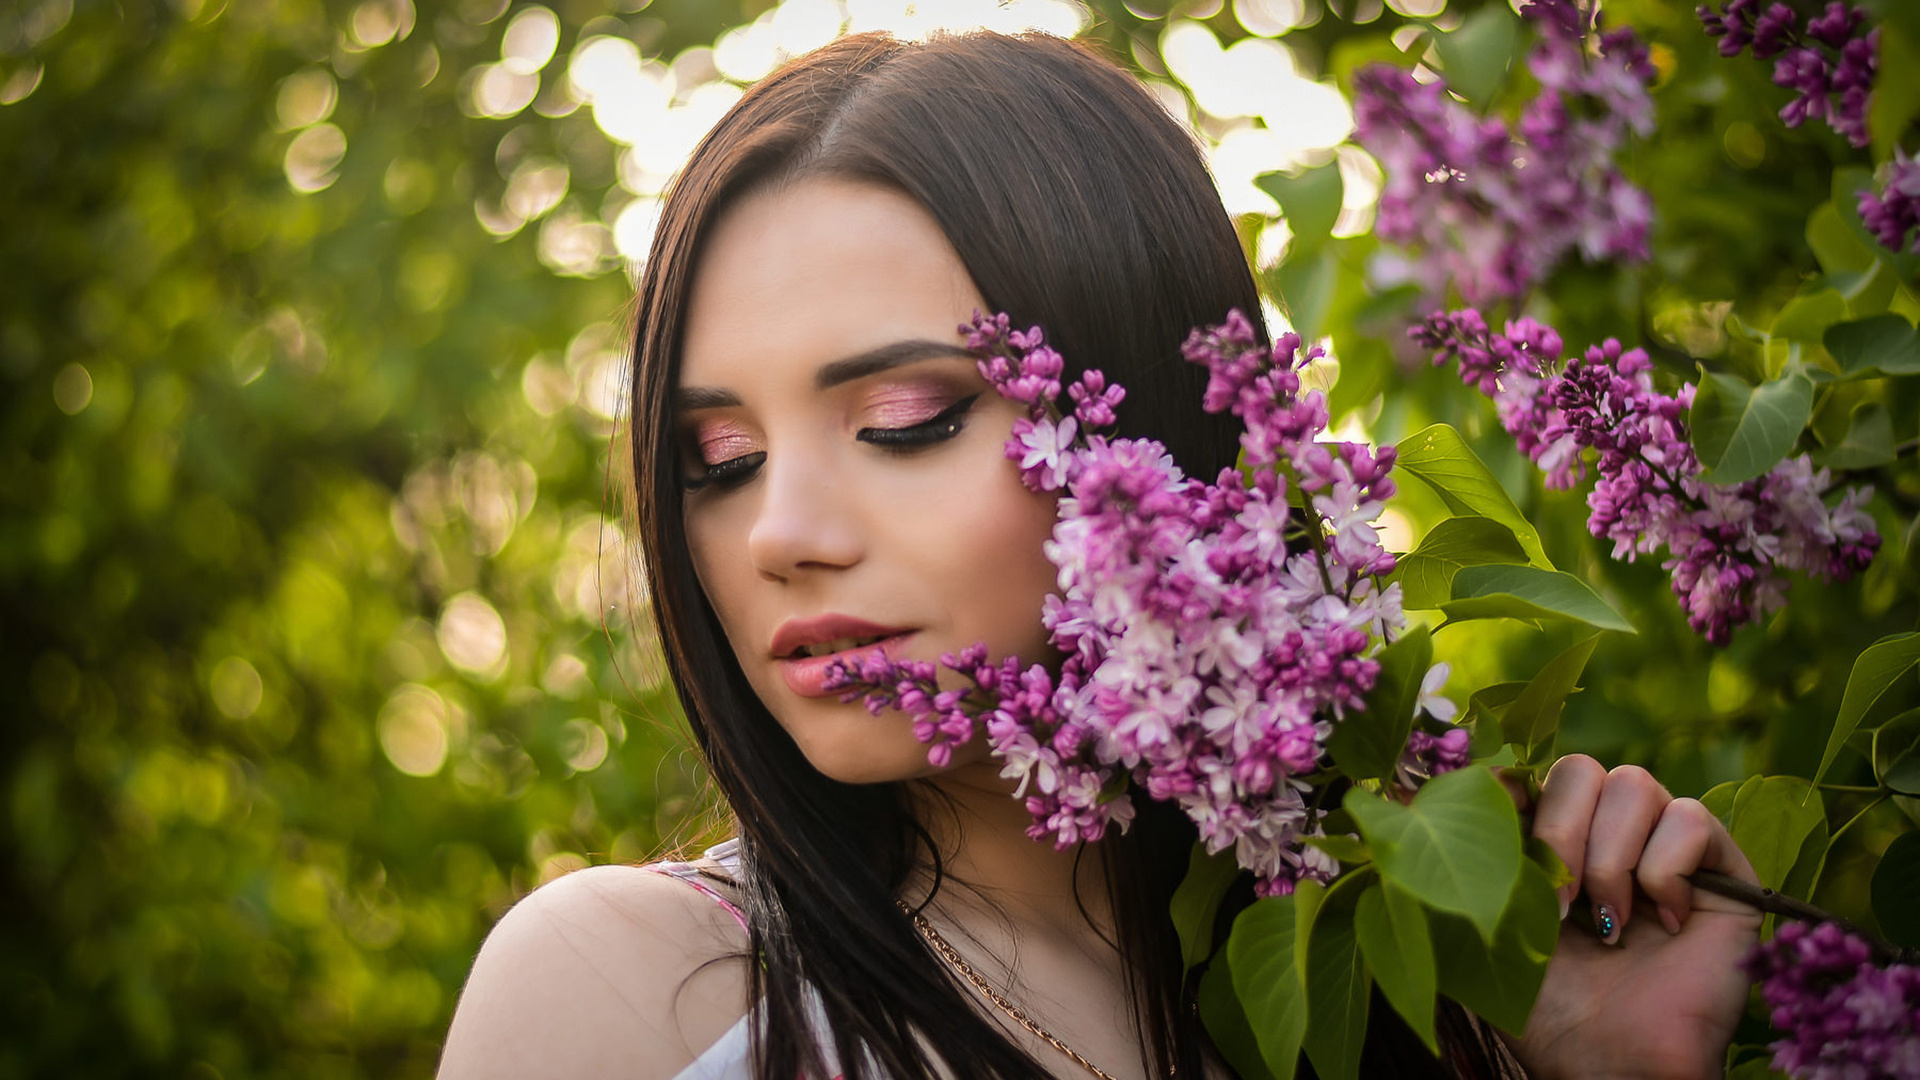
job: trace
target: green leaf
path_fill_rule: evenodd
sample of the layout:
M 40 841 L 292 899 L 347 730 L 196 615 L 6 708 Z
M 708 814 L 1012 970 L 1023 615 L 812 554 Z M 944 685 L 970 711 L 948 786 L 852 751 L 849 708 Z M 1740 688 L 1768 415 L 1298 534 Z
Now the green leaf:
M 1501 729 L 1506 742 L 1515 746 L 1516 759 L 1525 766 L 1551 761 L 1561 711 L 1568 696 L 1576 689 L 1579 679 L 1599 640 L 1596 634 L 1574 644 L 1546 664 L 1504 711 L 1501 718 Z
M 1190 969 L 1206 959 L 1213 950 L 1213 927 L 1221 901 L 1239 873 L 1239 866 L 1231 851 L 1209 856 L 1203 844 L 1196 843 L 1192 850 L 1187 871 L 1171 900 L 1170 911 L 1181 945 L 1184 967 Z
M 1336 425 L 1349 413 L 1374 401 L 1398 374 L 1391 348 L 1376 337 L 1337 335 L 1335 340 L 1339 366 L 1338 377 L 1328 395 L 1330 421 Z
M 1443 520 L 1431 529 L 1416 548 L 1399 560 L 1393 577 L 1402 585 L 1403 607 L 1410 610 L 1438 609 L 1451 598 L 1451 585 L 1455 573 L 1464 566 L 1506 563 L 1527 563 L 1528 557 L 1509 527 L 1494 519 L 1483 517 L 1454 517 Z
M 1911 750 L 1891 764 L 1881 782 L 1892 791 L 1905 796 L 1920 798 L 1920 750 Z
M 1262 275 L 1267 290 L 1286 314 L 1290 324 L 1304 342 L 1313 342 L 1323 336 L 1327 318 L 1337 291 L 1340 268 L 1336 251 L 1330 246 L 1316 251 L 1303 253 Z
M 1884 936 L 1898 945 L 1920 948 L 1920 832 L 1909 831 L 1898 836 L 1889 844 L 1873 874 L 1870 889 L 1872 909 Z
M 1500 728 L 1499 717 L 1508 701 L 1497 708 L 1490 707 L 1470 712 L 1466 722 L 1471 732 L 1469 752 L 1472 761 L 1482 761 L 1502 753 L 1506 745 Z M 1524 687 L 1523 683 L 1498 685 Z
M 1336 765 L 1352 779 L 1373 779 L 1391 777 L 1413 725 L 1414 711 L 1422 682 L 1431 666 L 1432 651 L 1430 633 L 1425 626 L 1417 626 L 1377 654 L 1381 668 L 1373 690 L 1368 694 L 1364 709 L 1336 723 L 1326 745 Z
M 1811 898 L 1823 872 L 1831 841 L 1830 829 L 1824 817 L 1808 832 L 1778 891 L 1787 895 L 1803 899 Z
M 1725 823 L 1730 819 L 1734 799 L 1741 785 L 1742 781 L 1727 781 L 1713 787 L 1700 797 L 1700 801 L 1708 811 Z
M 1487 517 L 1508 527 L 1534 567 L 1551 568 L 1536 530 L 1520 511 L 1498 481 L 1452 427 L 1444 424 L 1436 424 L 1410 435 L 1397 444 L 1396 472 L 1410 474 L 1431 487 L 1455 515 Z
M 1522 863 L 1519 818 L 1511 797 L 1487 769 L 1469 767 L 1434 778 L 1423 787 L 1409 805 L 1398 803 L 1358 788 L 1350 789 L 1343 801 L 1374 853 L 1377 867 L 1384 879 L 1408 891 L 1429 907 L 1466 916 L 1491 941 Z
M 1238 1076 L 1250 1080 L 1276 1080 L 1261 1054 L 1257 1038 L 1235 993 L 1229 955 L 1222 949 L 1213 959 L 1199 985 L 1197 999 L 1202 1021 L 1211 1039 Z
M 1843 697 L 1842 703 L 1820 763 L 1813 779 L 1816 784 L 1822 780 L 1843 746 L 1869 710 L 1894 683 L 1909 672 L 1920 659 L 1920 633 L 1908 632 L 1882 638 L 1862 652 L 1854 663 Z
M 1476 725 L 1489 724 L 1498 733 L 1501 718 L 1512 703 L 1529 684 L 1525 681 L 1509 681 L 1489 685 L 1473 693 L 1469 699 L 1468 708 L 1469 716 Z
M 1571 884 L 1575 880 L 1570 869 L 1548 842 L 1537 837 L 1529 836 L 1526 841 L 1524 851 L 1527 858 L 1531 861 L 1545 874 L 1550 886 L 1557 890 L 1564 885 Z
M 1875 777 L 1880 784 L 1897 793 L 1909 796 L 1920 796 L 1920 709 L 1910 709 L 1886 721 L 1874 731 L 1870 748 Z
M 1845 298 L 1833 288 L 1821 288 L 1796 297 L 1786 305 L 1776 317 L 1770 330 L 1771 337 L 1809 344 L 1820 344 L 1823 334 L 1828 327 L 1847 318 L 1848 310 Z
M 1418 900 L 1401 888 L 1380 881 L 1361 894 L 1355 913 L 1355 929 L 1362 954 L 1383 995 L 1433 1053 L 1439 1053 L 1435 1025 L 1437 971 L 1426 916 Z
M 1771 1052 L 1767 1051 L 1737 1064 L 1726 1073 L 1725 1080 L 1791 1080 L 1787 1074 L 1774 1071 L 1771 1067 Z
M 1894 21 L 1882 21 L 1876 28 L 1880 35 L 1874 88 L 1869 99 L 1867 119 L 1873 157 L 1876 162 L 1885 162 L 1891 159 L 1900 138 L 1914 118 L 1920 115 L 1920 43 L 1909 38 L 1904 27 Z
M 1826 274 L 1857 273 L 1869 270 L 1877 259 L 1875 249 L 1863 242 L 1848 226 L 1833 202 L 1829 201 L 1818 207 L 1810 216 L 1805 237 Z
M 1326 69 L 1343 92 L 1351 99 L 1354 93 L 1353 76 L 1361 70 L 1379 63 L 1407 69 L 1417 64 L 1428 50 L 1428 38 L 1434 31 L 1422 24 L 1406 24 L 1416 28 L 1404 51 L 1386 34 L 1355 37 L 1345 36 L 1335 39 L 1331 46 Z
M 1278 172 L 1265 174 L 1255 179 L 1256 186 L 1276 200 L 1292 234 L 1290 259 L 1317 251 L 1329 237 L 1342 207 L 1344 187 L 1338 163 L 1331 162 L 1325 165 L 1307 169 L 1295 175 Z
M 1755 777 L 1745 780 L 1736 791 L 1726 819 L 1732 837 L 1751 862 L 1763 885 L 1780 890 L 1798 859 L 1806 838 L 1825 821 L 1825 807 L 1816 789 L 1805 779 L 1788 776 Z
M 1789 453 L 1812 415 L 1813 382 L 1798 370 L 1755 388 L 1736 376 L 1709 372 L 1702 366 L 1696 397 L 1688 420 L 1693 446 L 1704 468 L 1702 478 L 1717 484 L 1737 483 L 1762 476 Z
M 1505 81 L 1508 67 L 1515 55 L 1518 42 L 1518 20 L 1505 4 L 1489 4 L 1477 9 L 1454 31 L 1437 33 L 1435 44 L 1447 86 L 1484 111 Z
M 1886 407 L 1878 401 L 1863 401 L 1854 407 L 1847 432 L 1841 441 L 1814 456 L 1814 463 L 1821 468 L 1849 469 L 1868 469 L 1891 463 L 1897 459 L 1891 416 Z
M 1310 940 L 1312 917 L 1323 891 L 1316 882 L 1303 881 L 1292 896 L 1267 898 L 1254 903 L 1237 917 L 1226 948 L 1235 991 L 1266 1065 L 1277 1080 L 1288 1080 L 1295 1075 L 1308 1024 L 1309 1009 L 1305 989 L 1305 959 L 1303 946 Z
M 1847 377 L 1874 377 L 1920 373 L 1920 338 L 1913 325 L 1900 315 L 1888 313 L 1850 322 L 1838 323 L 1828 328 L 1823 338 L 1825 346 Z
M 1466 920 L 1438 912 L 1429 912 L 1441 992 L 1512 1035 L 1523 1032 L 1557 941 L 1560 926 L 1558 900 L 1545 872 L 1531 861 L 1523 861 L 1505 912 L 1490 947 Z
M 1306 990 L 1309 1008 L 1309 1021 L 1303 1046 L 1317 1076 L 1325 1080 L 1359 1080 L 1360 1059 L 1364 1047 L 1372 983 L 1361 955 L 1355 924 L 1355 907 L 1360 890 L 1352 884 L 1358 879 L 1351 875 L 1330 888 L 1314 919 L 1307 950 Z
M 1550 618 L 1568 619 L 1601 629 L 1635 633 L 1634 627 L 1581 580 L 1562 572 L 1530 566 L 1488 565 L 1461 568 L 1453 579 L 1453 599 L 1441 608 L 1450 621 L 1505 617 L 1533 621 Z

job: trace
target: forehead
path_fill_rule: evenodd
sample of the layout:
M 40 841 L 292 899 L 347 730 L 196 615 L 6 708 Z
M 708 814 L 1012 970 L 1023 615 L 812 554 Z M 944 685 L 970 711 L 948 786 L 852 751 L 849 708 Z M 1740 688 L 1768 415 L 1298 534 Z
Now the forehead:
M 750 196 L 728 210 L 711 231 L 697 265 L 690 298 L 680 369 L 681 385 L 733 385 L 745 378 L 772 379 L 787 371 L 808 376 L 820 365 L 881 345 L 905 339 L 958 340 L 957 326 L 984 304 L 953 247 L 930 214 L 911 198 L 886 187 L 834 179 L 812 179 Z

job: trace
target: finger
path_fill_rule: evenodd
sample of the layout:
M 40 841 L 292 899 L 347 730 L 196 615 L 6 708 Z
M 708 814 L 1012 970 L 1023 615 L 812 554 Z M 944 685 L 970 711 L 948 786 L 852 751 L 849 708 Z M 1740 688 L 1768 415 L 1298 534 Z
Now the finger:
M 1697 870 L 1707 855 L 1718 822 L 1696 800 L 1681 798 L 1667 804 L 1642 853 L 1634 875 L 1640 888 L 1655 904 L 1661 922 L 1671 934 L 1677 934 L 1692 908 L 1693 890 L 1685 875 Z
M 1656 903 L 1662 923 L 1672 933 L 1677 933 L 1693 909 L 1696 897 L 1687 876 L 1700 869 L 1716 870 L 1757 884 L 1757 878 L 1748 860 L 1719 820 L 1695 799 L 1681 798 L 1668 803 L 1642 854 L 1635 875 L 1640 888 Z
M 1653 831 L 1671 797 L 1647 771 L 1635 766 L 1621 766 L 1608 773 L 1589 827 L 1583 885 L 1595 906 L 1596 928 L 1605 942 L 1614 944 L 1632 915 L 1633 875 Z
M 1606 776 L 1604 768 L 1592 758 L 1584 755 L 1570 755 L 1559 760 L 1549 770 L 1534 812 L 1532 835 L 1548 844 L 1568 868 L 1572 880 L 1559 889 L 1561 917 L 1565 917 L 1572 899 L 1577 894 L 1586 859 L 1589 828 Z

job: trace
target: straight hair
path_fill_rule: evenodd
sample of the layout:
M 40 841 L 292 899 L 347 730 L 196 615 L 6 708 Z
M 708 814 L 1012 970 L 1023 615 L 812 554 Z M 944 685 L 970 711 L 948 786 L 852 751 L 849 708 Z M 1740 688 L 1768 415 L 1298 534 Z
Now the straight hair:
M 809 1016 L 817 1007 L 848 1080 L 1045 1077 L 1049 1072 L 983 1016 L 894 904 L 914 868 L 930 863 L 938 890 L 941 862 L 906 784 L 846 785 L 817 772 L 751 689 L 698 582 L 686 542 L 672 403 L 691 285 L 704 242 L 722 216 L 745 197 L 818 176 L 858 181 L 906 193 L 937 221 L 990 309 L 1008 312 L 1017 326 L 1041 325 L 1073 375 L 1093 365 L 1128 387 L 1119 433 L 1159 439 L 1190 474 L 1210 479 L 1236 461 L 1238 428 L 1198 407 L 1208 373 L 1178 352 L 1189 331 L 1238 308 L 1260 327 L 1260 297 L 1239 239 L 1217 196 L 1196 141 L 1132 75 L 1083 46 L 1050 36 L 974 33 L 908 44 L 877 33 L 851 36 L 796 59 L 752 87 L 703 140 L 669 190 L 638 289 L 633 355 L 630 459 L 637 535 L 664 657 L 696 741 L 738 822 L 742 859 L 740 887 L 749 924 L 749 997 L 765 1018 L 753 1041 L 756 1076 L 771 1080 L 824 1075 Z M 1209 1048 L 1167 909 L 1196 835 L 1178 808 L 1144 801 L 1132 829 L 1103 841 L 1116 938 L 1126 966 L 1144 1063 L 1154 1075 L 1203 1076 Z M 1397 1075 L 1453 1076 L 1404 1027 L 1369 1049 Z M 1449 1039 L 1455 1050 L 1484 1038 Z

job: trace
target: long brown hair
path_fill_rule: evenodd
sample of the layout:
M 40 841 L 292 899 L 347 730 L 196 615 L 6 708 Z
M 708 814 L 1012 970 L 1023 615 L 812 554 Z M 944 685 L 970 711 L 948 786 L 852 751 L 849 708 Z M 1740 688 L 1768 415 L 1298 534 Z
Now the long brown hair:
M 1083 46 L 1047 36 L 962 35 L 911 44 L 872 34 L 849 37 L 796 60 L 754 86 L 704 139 L 670 189 L 640 284 L 634 350 L 630 447 L 636 517 L 657 627 L 681 701 L 713 776 L 739 818 L 750 934 L 750 991 L 767 1021 L 755 1047 L 758 1076 L 778 1080 L 817 1074 L 819 1064 L 808 1022 L 813 992 L 847 1077 L 933 1078 L 936 1060 L 956 1076 L 1041 1077 L 1046 1071 L 977 1013 L 892 903 L 919 859 L 939 859 L 910 810 L 902 785 L 842 785 L 813 769 L 751 690 L 697 581 L 685 540 L 671 406 L 691 282 L 703 242 L 721 216 L 744 196 L 807 177 L 832 176 L 883 185 L 913 197 L 937 220 L 989 306 L 1044 329 L 1073 371 L 1097 365 L 1129 388 L 1120 431 L 1160 439 L 1191 474 L 1209 478 L 1235 461 L 1235 429 L 1197 408 L 1207 372 L 1178 355 L 1187 332 L 1238 308 L 1258 321 L 1259 293 L 1193 138 L 1129 74 Z M 1107 854 L 1116 932 L 1131 976 L 1145 1062 L 1152 1073 L 1202 1076 L 1205 1035 L 1196 1019 L 1167 910 L 1195 832 L 1171 807 L 1151 806 Z

